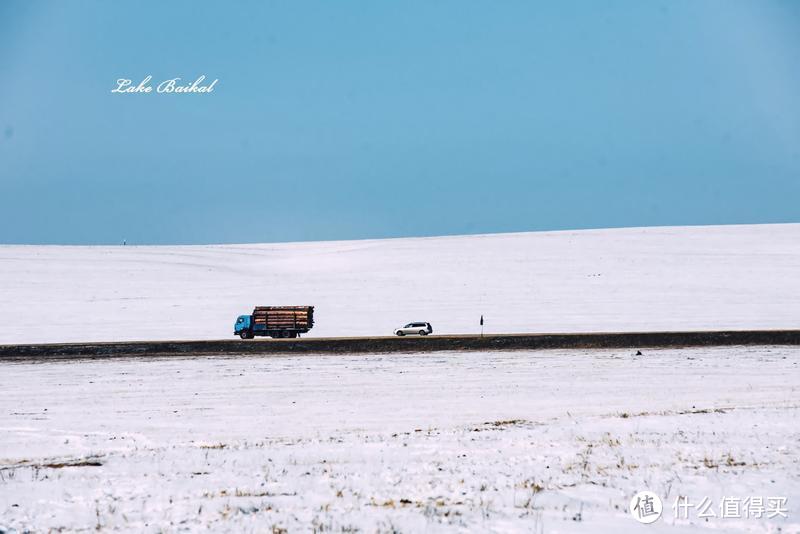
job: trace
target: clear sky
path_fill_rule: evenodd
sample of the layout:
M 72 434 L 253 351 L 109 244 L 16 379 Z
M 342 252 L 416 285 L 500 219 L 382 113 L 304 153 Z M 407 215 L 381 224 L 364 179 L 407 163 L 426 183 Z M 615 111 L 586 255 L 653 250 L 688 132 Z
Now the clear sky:
M 316 240 L 631 226 L 781 222 L 800 222 L 800 2 L 716 0 L 496 2 L 460 1 L 354 2 L 109 2 L 0 0 L 0 243 L 199 243 Z M 113 94 L 117 78 L 142 79 L 149 74 L 156 83 L 171 77 L 220 79 L 211 94 Z

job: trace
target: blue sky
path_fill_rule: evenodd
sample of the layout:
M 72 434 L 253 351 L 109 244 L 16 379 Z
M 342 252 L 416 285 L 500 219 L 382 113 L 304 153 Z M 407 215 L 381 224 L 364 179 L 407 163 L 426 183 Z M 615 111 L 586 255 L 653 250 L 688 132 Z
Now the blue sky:
M 738 1 L 369 2 L 73 2 L 0 1 L 0 242 L 66 244 L 268 242 L 656 225 L 800 222 L 800 2 Z M 116 78 L 142 79 L 149 74 L 157 81 L 178 76 L 189 81 L 202 74 L 220 81 L 208 95 L 112 94 Z

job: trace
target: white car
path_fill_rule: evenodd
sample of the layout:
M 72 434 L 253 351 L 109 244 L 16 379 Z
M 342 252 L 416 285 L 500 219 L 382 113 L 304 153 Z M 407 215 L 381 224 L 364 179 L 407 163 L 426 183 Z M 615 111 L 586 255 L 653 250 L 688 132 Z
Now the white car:
M 433 331 L 430 323 L 424 322 L 414 322 L 406 325 L 400 328 L 394 330 L 394 334 L 398 336 L 411 335 L 417 335 L 424 336 L 432 333 Z

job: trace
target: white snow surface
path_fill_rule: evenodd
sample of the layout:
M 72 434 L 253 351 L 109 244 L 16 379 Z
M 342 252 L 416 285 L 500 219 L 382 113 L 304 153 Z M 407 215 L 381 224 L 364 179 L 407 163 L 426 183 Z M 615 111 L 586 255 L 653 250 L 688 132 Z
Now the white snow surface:
M 786 328 L 797 328 L 800 322 L 800 224 L 645 228 L 527 233 L 451 237 L 273 244 L 188 246 L 0 246 L 0 343 L 20 343 L 182 339 L 215 339 L 231 337 L 235 317 L 250 312 L 255 305 L 316 305 L 316 325 L 308 336 L 390 335 L 393 328 L 411 321 L 430 321 L 438 333 L 476 333 L 480 316 L 486 316 L 486 333 Z
M 640 356 L 629 350 L 462 353 L 151 359 L 3 364 L 0 407 L 0 531 L 251 532 L 563 532 L 602 533 L 675 532 L 800 532 L 800 347 L 729 347 L 715 348 L 647 350 Z M 720 518 L 723 499 L 787 499 L 781 515 Z M 639 525 L 627 511 L 632 495 L 647 488 L 664 500 L 664 515 L 653 525 Z M 680 494 L 696 506 L 708 499 L 715 517 L 704 519 L 695 507 L 676 518 L 672 506 Z
M 0 532 L 52 531 L 421 532 L 800 532 L 800 347 L 722 347 L 654 350 L 576 350 L 415 354 L 193 357 L 0 363 Z M 382 335 L 410 320 L 431 321 L 437 333 L 475 333 L 483 313 L 487 332 L 619 331 L 796 328 L 800 319 L 800 224 L 778 225 L 632 229 L 292 244 L 146 247 L 0 246 L 0 343 L 224 338 L 232 336 L 233 320 L 256 305 L 315 304 L 315 336 Z M 696 505 L 709 498 L 718 516 L 723 498 L 787 498 L 783 516 L 702 519 L 695 508 L 677 519 L 671 507 L 680 494 Z M 665 500 L 663 518 L 645 528 L 626 511 L 632 496 L 647 488 Z

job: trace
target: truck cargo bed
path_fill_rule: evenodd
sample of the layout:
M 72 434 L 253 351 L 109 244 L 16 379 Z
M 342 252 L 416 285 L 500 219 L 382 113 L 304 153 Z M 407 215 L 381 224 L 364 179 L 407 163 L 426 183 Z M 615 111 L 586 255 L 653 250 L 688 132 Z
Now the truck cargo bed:
M 314 323 L 313 318 L 313 306 L 259 306 L 254 309 L 252 316 L 255 330 L 291 330 L 305 332 L 312 328 Z

